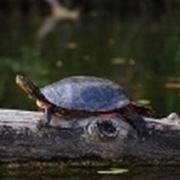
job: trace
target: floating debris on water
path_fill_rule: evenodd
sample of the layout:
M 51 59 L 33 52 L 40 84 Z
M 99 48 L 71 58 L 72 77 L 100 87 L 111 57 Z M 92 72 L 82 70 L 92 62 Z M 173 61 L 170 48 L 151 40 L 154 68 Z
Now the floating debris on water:
M 169 89 L 180 89 L 180 82 L 167 82 L 166 84 L 165 82 L 165 87 Z
M 63 61 L 62 60 L 58 60 L 57 62 L 56 60 L 56 67 L 61 68 L 63 65 Z
M 112 175 L 112 174 L 116 175 L 117 174 L 121 174 L 129 172 L 129 170 L 128 169 L 120 168 L 111 168 L 108 170 L 100 170 L 96 173 L 101 174 L 108 174 Z
M 120 57 L 116 57 L 111 59 L 111 63 L 115 65 L 122 65 L 127 63 L 127 60 L 123 58 Z
M 151 101 L 147 99 L 141 99 L 137 101 L 139 102 L 138 103 L 142 105 L 147 105 L 151 104 Z
M 69 42 L 69 44 L 68 42 L 66 46 L 67 48 L 72 50 L 77 48 L 78 46 L 76 42 Z

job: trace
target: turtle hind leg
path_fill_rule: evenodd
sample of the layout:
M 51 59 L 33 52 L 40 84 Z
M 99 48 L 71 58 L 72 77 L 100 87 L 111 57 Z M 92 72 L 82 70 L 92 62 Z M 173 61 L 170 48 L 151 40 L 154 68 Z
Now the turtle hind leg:
M 121 115 L 124 120 L 125 121 L 130 124 L 131 127 L 137 131 L 138 135 L 142 136 L 143 137 L 147 135 L 147 123 L 141 115 L 137 113 L 137 112 L 134 108 L 134 107 L 130 105 L 131 106 L 127 106 L 119 110 L 120 115 Z
M 138 135 L 142 136 L 143 137 L 147 135 L 147 124 L 145 120 L 140 115 L 129 112 L 125 112 L 127 113 L 123 114 L 123 117 L 127 123 L 128 123 L 137 131 Z

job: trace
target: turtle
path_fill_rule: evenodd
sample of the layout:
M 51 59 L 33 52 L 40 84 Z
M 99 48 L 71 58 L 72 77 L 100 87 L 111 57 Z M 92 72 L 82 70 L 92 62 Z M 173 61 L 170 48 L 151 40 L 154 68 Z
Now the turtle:
M 41 88 L 37 86 L 31 81 L 26 77 L 22 75 L 16 75 L 16 84 L 28 94 L 30 98 L 34 98 L 39 109 L 44 111 L 46 121 L 45 122 L 46 125 L 49 125 L 53 114 L 59 117 L 87 116 L 94 115 L 111 115 L 109 116 L 117 115 L 123 117 L 123 119 L 128 120 L 133 126 L 139 124 L 143 124 L 144 122 L 142 116 L 149 116 L 152 114 L 152 110 L 148 107 L 140 106 L 130 98 L 122 87 L 118 84 L 107 79 L 99 77 L 91 76 L 70 76 Z

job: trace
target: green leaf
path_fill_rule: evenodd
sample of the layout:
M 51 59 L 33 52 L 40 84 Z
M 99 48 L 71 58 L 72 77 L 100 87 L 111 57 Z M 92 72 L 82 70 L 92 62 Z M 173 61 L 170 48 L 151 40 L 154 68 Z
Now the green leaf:
M 150 100 L 146 99 L 142 99 L 138 100 L 138 103 L 142 105 L 148 105 L 152 102 Z
M 101 174 L 121 174 L 129 172 L 129 170 L 128 169 L 120 168 L 110 168 L 110 170 L 100 170 L 96 173 Z

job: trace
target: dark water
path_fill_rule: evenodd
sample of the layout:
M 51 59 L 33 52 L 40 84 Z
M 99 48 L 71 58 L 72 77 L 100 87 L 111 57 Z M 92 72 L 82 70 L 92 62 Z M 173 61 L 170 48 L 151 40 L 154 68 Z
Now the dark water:
M 94 75 L 108 78 L 117 82 L 124 86 L 124 87 L 132 98 L 145 104 L 150 104 L 156 111 L 158 116 L 166 115 L 173 111 L 180 113 L 180 47 L 179 49 L 180 38 L 179 33 L 180 17 L 179 13 L 172 17 L 165 15 L 156 19 L 141 17 L 133 17 L 125 19 L 116 18 L 109 16 L 83 17 L 79 20 L 75 22 L 65 21 L 57 21 L 51 31 L 46 34 L 42 28 L 44 27 L 45 17 L 35 15 L 23 17 L 19 14 L 11 15 L 1 14 L 0 19 L 1 28 L 0 29 L 0 73 L 1 77 L 0 86 L 0 105 L 4 108 L 12 108 L 35 109 L 34 103 L 27 99 L 25 95 L 18 90 L 14 82 L 14 78 L 17 73 L 21 73 L 26 75 L 39 85 L 42 86 L 68 76 L 75 75 Z
M 102 168 L 82 167 L 80 168 L 74 167 L 62 169 L 61 167 L 56 164 L 55 168 L 50 166 L 42 168 L 42 167 L 34 166 L 36 167 L 32 169 L 30 165 L 28 168 L 24 166 L 20 168 L 12 167 L 9 166 L 7 169 L 0 172 L 1 179 L 55 179 L 60 179 L 85 180 L 83 179 L 89 180 L 93 180 L 91 179 L 98 180 L 137 180 L 150 180 L 154 179 L 161 180 L 179 180 L 180 175 L 179 168 L 179 167 L 146 167 L 140 167 L 132 168 L 132 167 L 128 169 L 128 172 L 119 174 L 102 174 L 98 173 L 101 171 L 110 170 L 107 168 Z M 121 167 L 115 167 L 121 169 L 123 168 Z
M 58 22 L 50 21 L 54 26 L 46 35 L 42 29 L 45 25 L 45 17 L 35 14 L 29 15 L 23 18 L 19 13 L 13 15 L 1 14 L 0 17 L 0 74 L 1 78 L 0 85 L 0 107 L 5 108 L 36 109 L 34 102 L 30 101 L 16 86 L 14 80 L 16 74 L 21 73 L 26 75 L 39 85 L 42 86 L 68 76 L 75 75 L 94 75 L 108 78 L 117 82 L 124 86 L 124 87 L 133 99 L 142 103 L 151 105 L 156 111 L 158 116 L 168 115 L 172 111 L 180 113 L 180 14 L 170 15 L 163 15 L 157 18 L 139 17 L 123 18 L 123 19 L 106 15 L 100 15 L 96 14 L 90 17 L 81 17 L 81 19 L 75 22 L 65 21 Z M 93 179 L 169 179 L 178 179 L 179 175 L 178 168 L 159 169 L 153 168 L 148 170 L 144 169 L 131 171 L 122 175 L 103 175 L 91 174 Z M 71 176 L 66 174 L 61 178 L 65 177 L 69 179 L 85 179 L 89 175 L 89 171 L 81 172 Z M 46 174 L 45 177 L 52 177 Z

